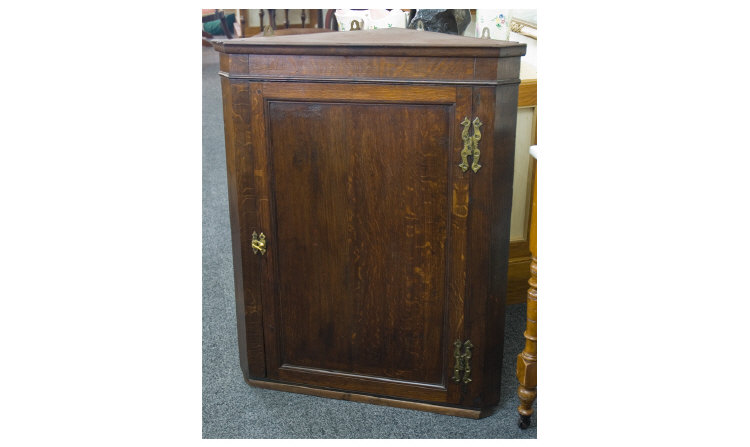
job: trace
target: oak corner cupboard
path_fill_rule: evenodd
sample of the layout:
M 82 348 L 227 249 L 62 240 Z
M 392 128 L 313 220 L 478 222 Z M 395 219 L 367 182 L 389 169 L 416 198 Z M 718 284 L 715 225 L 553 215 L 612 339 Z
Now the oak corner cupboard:
M 401 29 L 389 29 L 225 40 L 215 45 L 220 57 L 240 363 L 246 381 L 253 386 L 477 418 L 499 402 L 519 69 L 524 44 Z

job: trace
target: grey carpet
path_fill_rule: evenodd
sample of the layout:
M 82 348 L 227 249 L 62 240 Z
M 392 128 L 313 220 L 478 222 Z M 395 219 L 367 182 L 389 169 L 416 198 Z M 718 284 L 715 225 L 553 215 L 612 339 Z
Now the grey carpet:
M 507 308 L 501 402 L 492 415 L 479 421 L 416 411 L 351 402 L 249 387 L 243 380 L 239 365 L 236 332 L 233 274 L 224 152 L 224 140 L 218 58 L 218 53 L 204 46 L 203 51 L 203 340 L 203 438 L 536 438 L 536 414 L 532 418 L 532 426 L 525 431 L 517 428 L 515 362 L 516 355 L 523 349 L 523 332 L 525 320 L 525 305 L 512 305 Z

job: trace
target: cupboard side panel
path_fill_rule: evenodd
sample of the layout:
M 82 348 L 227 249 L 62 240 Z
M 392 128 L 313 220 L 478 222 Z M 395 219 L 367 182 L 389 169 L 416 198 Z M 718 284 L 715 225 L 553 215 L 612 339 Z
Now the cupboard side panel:
M 228 191 L 235 285 L 236 311 L 240 365 L 246 378 L 254 377 L 261 378 L 266 375 L 261 297 L 258 288 L 253 286 L 258 280 L 257 266 L 247 252 L 248 238 L 247 228 L 255 219 L 255 201 L 256 191 L 246 173 L 252 171 L 252 161 L 247 125 L 251 111 L 249 105 L 249 89 L 247 83 L 221 78 L 223 100 Z
M 488 351 L 487 356 L 492 360 L 484 363 L 486 382 L 485 390 L 490 404 L 500 400 L 500 373 L 502 365 L 508 266 L 510 227 L 515 151 L 515 140 L 518 94 L 518 84 L 500 86 L 494 89 L 494 104 L 495 116 L 494 123 L 487 126 L 493 126 L 494 148 L 493 168 L 495 172 L 492 185 L 493 197 L 491 212 L 490 259 L 489 293 L 486 307 Z M 491 97 L 487 91 L 486 96 Z
M 480 146 L 482 167 L 472 179 L 471 192 L 472 204 L 469 222 L 470 231 L 469 254 L 469 297 L 466 309 L 468 331 L 475 346 L 472 364 L 476 372 L 472 385 L 468 405 L 486 407 L 498 404 L 500 396 L 500 377 L 502 366 L 504 331 L 504 318 L 512 190 L 517 84 L 495 88 L 474 88 L 474 108 L 476 114 L 484 124 Z
M 475 347 L 472 353 L 472 381 L 462 402 L 465 406 L 486 408 L 499 403 L 504 334 L 504 318 L 508 254 L 514 154 L 515 119 L 517 96 L 517 85 L 494 87 L 474 87 L 473 92 L 474 115 L 482 121 L 481 136 L 479 143 L 481 168 L 471 176 L 470 194 L 471 204 L 468 222 L 469 231 L 467 276 L 468 290 L 465 306 L 466 334 Z

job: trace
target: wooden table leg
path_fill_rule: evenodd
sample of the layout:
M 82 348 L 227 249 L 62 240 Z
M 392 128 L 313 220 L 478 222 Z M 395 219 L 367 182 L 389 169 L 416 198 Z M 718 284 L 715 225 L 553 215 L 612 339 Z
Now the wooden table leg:
M 530 425 L 531 416 L 533 412 L 532 406 L 537 394 L 537 367 L 536 363 L 537 357 L 537 260 L 536 233 L 536 199 L 537 191 L 535 177 L 532 204 L 532 211 L 529 238 L 531 257 L 529 287 L 527 294 L 527 322 L 524 336 L 526 340 L 524 350 L 517 356 L 517 377 L 519 382 L 518 393 L 520 400 L 518 410 L 520 417 L 518 424 L 520 428 L 525 429 Z
M 536 308 L 537 298 L 536 269 L 537 265 L 535 255 L 531 261 L 531 277 L 529 281 L 530 287 L 527 294 L 527 325 L 524 334 L 526 341 L 524 350 L 518 355 L 517 362 L 517 377 L 519 381 L 518 394 L 520 400 L 520 404 L 518 410 L 520 416 L 519 427 L 525 429 L 530 425 L 530 419 L 533 412 L 532 405 L 536 397 L 536 384 L 537 378 L 536 357 Z

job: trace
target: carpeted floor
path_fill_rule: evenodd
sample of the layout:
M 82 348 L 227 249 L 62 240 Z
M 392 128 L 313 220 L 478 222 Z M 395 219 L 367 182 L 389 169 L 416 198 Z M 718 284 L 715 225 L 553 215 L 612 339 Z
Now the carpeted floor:
M 244 383 L 239 365 L 235 313 L 233 273 L 226 182 L 224 143 L 218 53 L 203 47 L 203 323 L 203 438 L 536 438 L 536 413 L 528 430 L 517 428 L 515 362 L 516 355 L 523 349 L 523 332 L 525 321 L 525 305 L 512 305 L 507 308 L 501 401 L 492 415 L 480 421 L 403 409 L 364 404 L 254 388 Z

